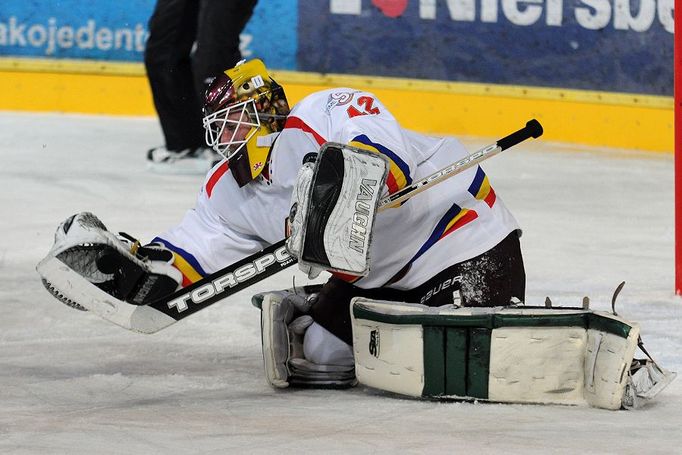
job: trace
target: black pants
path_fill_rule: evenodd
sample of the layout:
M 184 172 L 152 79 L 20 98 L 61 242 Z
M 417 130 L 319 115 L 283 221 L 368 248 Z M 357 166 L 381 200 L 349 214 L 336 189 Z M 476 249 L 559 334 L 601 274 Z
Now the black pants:
M 311 312 L 313 319 L 332 333 L 347 343 L 352 345 L 352 331 L 349 308 L 350 301 L 353 297 L 360 296 L 374 299 L 389 300 L 411 303 L 419 303 L 429 306 L 439 306 L 456 303 L 466 307 L 507 306 L 514 297 L 523 302 L 525 298 L 525 273 L 518 235 L 516 231 L 510 234 L 496 246 L 481 255 L 454 265 L 440 272 L 423 284 L 414 289 L 406 291 L 388 288 L 363 289 L 333 277 L 321 289 Z
M 202 117 L 203 94 L 206 80 L 235 65 L 241 58 L 239 47 L 239 36 L 251 15 L 257 0 L 158 0 L 149 23 L 150 35 L 145 48 L 145 64 L 156 110 L 159 117 L 167 148 L 171 150 L 200 147 L 205 145 Z M 195 42 L 197 46 L 192 53 Z

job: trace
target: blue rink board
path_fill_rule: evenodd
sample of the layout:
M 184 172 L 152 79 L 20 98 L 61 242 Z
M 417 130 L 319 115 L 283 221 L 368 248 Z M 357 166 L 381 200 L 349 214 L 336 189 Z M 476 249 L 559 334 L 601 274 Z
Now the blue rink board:
M 242 36 L 242 50 L 245 57 L 261 57 L 271 68 L 304 71 L 566 88 L 637 93 L 672 96 L 673 68 L 672 0 L 630 0 L 628 8 L 614 8 L 616 0 L 367 0 L 261 0 Z M 127 61 L 142 61 L 147 22 L 154 6 L 154 0 L 120 0 L 116 2 L 92 2 L 84 0 L 3 0 L 0 6 L 0 56 L 20 56 Z
M 142 62 L 144 53 L 144 42 L 148 35 L 147 24 L 155 4 L 155 0 L 125 0 L 92 2 L 87 0 L 3 0 L 0 4 L 0 56 L 21 56 Z M 241 46 L 244 57 L 261 57 L 273 68 L 295 70 L 297 12 L 295 0 L 261 0 L 242 34 Z
M 581 0 L 546 0 L 540 3 L 518 2 L 527 16 L 507 14 L 502 6 L 516 4 L 509 0 L 486 1 L 487 5 L 498 5 L 495 22 L 484 22 L 481 18 L 483 0 L 452 2 L 473 5 L 475 10 L 469 17 L 452 20 L 446 1 L 423 2 L 435 4 L 434 19 L 420 17 L 420 2 L 403 0 L 373 0 L 338 2 L 350 7 L 355 3 L 362 4 L 361 13 L 332 14 L 329 3 L 316 0 L 300 0 L 298 65 L 301 70 L 505 84 L 558 87 L 665 95 L 672 95 L 673 79 L 673 43 L 672 0 L 631 0 L 631 10 L 642 15 L 633 25 L 623 24 L 625 17 L 621 9 L 617 17 L 612 7 L 614 0 L 589 0 L 591 4 L 602 5 L 600 9 L 589 8 Z M 395 10 L 402 3 L 404 10 L 398 18 L 389 17 Z M 489 21 L 494 9 L 489 7 L 486 12 Z M 633 26 L 644 30 L 635 32 Z M 550 2 L 554 10 L 548 12 Z M 604 26 L 596 30 L 586 28 Z M 529 25 L 518 25 L 525 20 Z

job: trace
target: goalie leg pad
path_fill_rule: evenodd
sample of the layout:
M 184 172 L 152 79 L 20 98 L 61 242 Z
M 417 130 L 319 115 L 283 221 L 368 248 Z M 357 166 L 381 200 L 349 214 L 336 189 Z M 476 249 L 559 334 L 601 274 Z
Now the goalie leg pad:
M 315 363 L 316 358 L 307 359 L 304 353 L 304 340 L 309 327 L 314 324 L 311 315 L 305 314 L 310 308 L 310 301 L 304 295 L 288 293 L 284 290 L 263 295 L 261 306 L 262 347 L 266 379 L 273 387 L 280 388 L 290 387 L 343 388 L 355 385 L 354 362 Z
M 359 382 L 372 387 L 417 397 L 460 398 L 507 402 L 587 405 L 608 409 L 619 409 L 626 404 L 626 388 L 632 385 L 629 372 L 639 337 L 639 326 L 609 314 L 584 310 L 494 307 L 490 308 L 432 308 L 419 305 L 354 298 L 351 304 L 356 372 Z M 635 394 L 639 396 L 646 393 L 641 387 Z

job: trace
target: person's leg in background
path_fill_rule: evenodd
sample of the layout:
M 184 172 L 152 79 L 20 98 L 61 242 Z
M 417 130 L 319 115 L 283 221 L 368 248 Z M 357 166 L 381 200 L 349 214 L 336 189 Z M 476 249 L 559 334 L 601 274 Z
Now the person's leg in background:
M 199 0 L 158 0 L 149 23 L 150 34 L 145 51 L 145 64 L 154 102 L 162 128 L 168 150 L 177 150 L 200 147 L 203 143 L 203 128 L 201 124 L 201 103 L 194 89 L 190 54 L 197 32 L 197 20 L 199 9 Z
M 200 0 L 200 6 L 198 22 L 197 43 L 193 59 L 194 82 L 198 93 L 203 96 L 208 81 L 225 70 L 234 67 L 242 58 L 240 50 L 240 35 L 252 14 L 257 0 L 228 1 L 224 0 Z
M 165 140 L 165 145 L 151 149 L 146 154 L 150 170 L 166 173 L 206 173 L 210 168 L 218 155 L 206 148 L 204 132 L 202 124 L 202 99 L 196 91 L 192 65 L 192 50 L 196 40 L 200 0 L 158 0 L 149 23 L 150 34 L 145 51 L 145 64 L 154 102 Z

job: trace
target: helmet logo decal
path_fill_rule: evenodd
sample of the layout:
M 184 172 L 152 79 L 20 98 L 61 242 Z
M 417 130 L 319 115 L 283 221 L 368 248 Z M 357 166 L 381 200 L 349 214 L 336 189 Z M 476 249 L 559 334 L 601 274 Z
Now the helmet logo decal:
M 252 83 L 254 88 L 257 89 L 264 86 L 265 84 L 263 79 L 261 75 L 256 75 L 251 79 L 251 83 Z
M 253 165 L 254 172 L 255 171 L 261 168 L 262 166 L 263 168 L 263 164 L 262 162 L 258 162 Z

